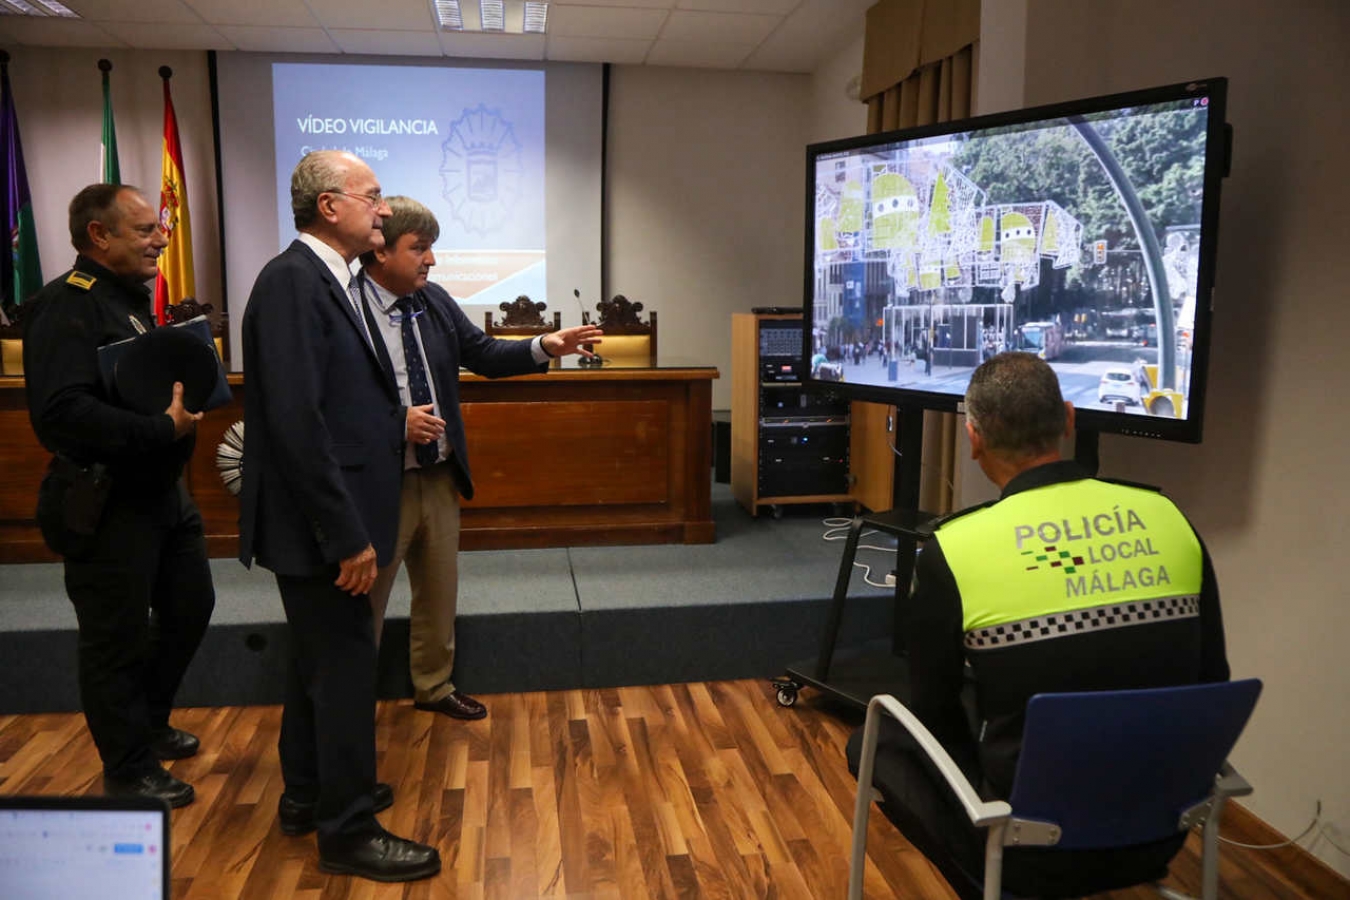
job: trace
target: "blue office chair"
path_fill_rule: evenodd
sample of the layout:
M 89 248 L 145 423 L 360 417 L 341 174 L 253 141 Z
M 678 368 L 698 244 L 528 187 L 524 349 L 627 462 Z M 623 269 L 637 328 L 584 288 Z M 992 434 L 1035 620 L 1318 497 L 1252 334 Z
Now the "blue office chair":
M 849 899 L 861 900 L 868 817 L 872 801 L 881 799 L 872 782 L 880 720 L 885 713 L 897 719 L 929 756 L 957 796 L 974 826 L 987 828 L 984 881 L 984 900 L 999 900 L 1002 895 L 1003 851 L 1007 846 L 1103 850 L 1164 840 L 1203 822 L 1202 900 L 1218 900 L 1218 820 L 1227 798 L 1251 794 L 1252 788 L 1225 761 L 1251 714 L 1262 687 L 1258 679 L 1241 681 L 1139 690 L 1035 695 L 1028 704 L 1022 748 L 1009 801 L 983 801 L 947 752 L 910 711 L 890 695 L 877 695 L 869 702 L 858 769 L 859 790 L 855 807 Z M 1183 895 L 1159 885 L 1159 893 L 1169 900 L 1189 900 Z M 1034 886 L 1017 885 L 1017 889 L 1034 894 Z

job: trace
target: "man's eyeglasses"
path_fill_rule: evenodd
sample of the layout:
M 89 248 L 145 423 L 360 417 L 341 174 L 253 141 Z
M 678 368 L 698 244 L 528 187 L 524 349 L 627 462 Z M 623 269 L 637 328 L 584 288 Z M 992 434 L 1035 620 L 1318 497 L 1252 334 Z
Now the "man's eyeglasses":
M 381 191 L 376 191 L 369 193 L 352 193 L 337 189 L 331 189 L 324 192 L 326 193 L 337 194 L 366 201 L 373 208 L 377 208 L 384 203 L 384 199 Z

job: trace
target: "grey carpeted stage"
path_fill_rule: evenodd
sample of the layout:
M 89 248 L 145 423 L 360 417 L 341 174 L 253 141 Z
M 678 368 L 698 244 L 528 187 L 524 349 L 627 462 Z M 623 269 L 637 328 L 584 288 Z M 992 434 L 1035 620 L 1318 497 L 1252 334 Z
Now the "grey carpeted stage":
M 712 502 L 717 541 L 709 545 L 662 545 L 470 552 L 462 554 L 455 681 L 468 693 L 486 693 L 778 676 L 786 665 L 815 657 L 844 542 L 824 540 L 827 507 L 786 507 L 782 518 L 752 517 L 735 504 L 726 485 L 713 484 Z M 280 703 L 285 655 L 285 622 L 272 574 L 231 560 L 212 560 L 217 602 L 212 624 L 178 698 L 185 707 Z M 64 592 L 60 564 L 0 566 L 0 713 L 77 710 L 75 618 Z M 869 586 L 855 567 L 839 646 L 850 646 L 891 633 L 893 589 Z M 391 599 L 379 675 L 382 697 L 411 696 L 407 672 L 408 582 L 402 574 Z M 894 564 L 894 552 L 861 550 L 857 560 L 872 565 L 871 580 L 881 583 Z M 893 546 L 893 539 L 873 534 L 863 545 Z

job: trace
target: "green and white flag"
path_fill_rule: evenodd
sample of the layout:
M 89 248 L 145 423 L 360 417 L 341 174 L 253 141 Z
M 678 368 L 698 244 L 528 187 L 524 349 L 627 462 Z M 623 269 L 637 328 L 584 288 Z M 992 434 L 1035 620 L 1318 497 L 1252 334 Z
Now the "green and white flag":
M 101 165 L 100 180 L 105 183 L 116 184 L 121 183 L 113 110 L 111 101 L 110 80 L 111 62 L 106 59 L 100 59 L 98 65 L 102 72 L 103 112 L 101 150 Z

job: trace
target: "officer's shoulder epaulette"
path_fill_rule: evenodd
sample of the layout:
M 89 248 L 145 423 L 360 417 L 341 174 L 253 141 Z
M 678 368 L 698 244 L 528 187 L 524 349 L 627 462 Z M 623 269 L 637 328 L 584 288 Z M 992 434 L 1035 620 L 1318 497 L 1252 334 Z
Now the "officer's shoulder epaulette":
M 91 290 L 97 280 L 96 277 L 77 270 L 71 270 L 64 282 L 82 291 L 87 291 Z
M 993 499 L 950 513 L 934 520 L 925 527 L 931 533 L 955 521 L 971 514 L 985 509 L 997 503 L 998 499 Z
M 1097 476 L 1097 480 L 1116 485 L 1140 489 L 1158 493 L 1163 492 L 1161 487 L 1153 485 L 1121 479 L 1109 478 Z

